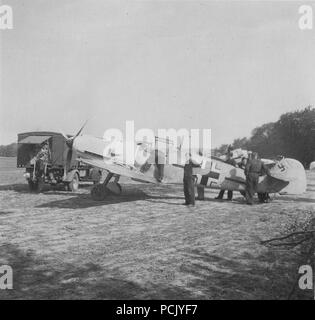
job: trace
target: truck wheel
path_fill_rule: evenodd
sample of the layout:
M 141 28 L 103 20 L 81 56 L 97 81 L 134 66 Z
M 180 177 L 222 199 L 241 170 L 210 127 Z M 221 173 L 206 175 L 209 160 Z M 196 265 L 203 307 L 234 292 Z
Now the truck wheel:
M 76 172 L 73 176 L 72 180 L 68 185 L 69 192 L 70 191 L 74 192 L 77 191 L 79 188 L 79 176 Z

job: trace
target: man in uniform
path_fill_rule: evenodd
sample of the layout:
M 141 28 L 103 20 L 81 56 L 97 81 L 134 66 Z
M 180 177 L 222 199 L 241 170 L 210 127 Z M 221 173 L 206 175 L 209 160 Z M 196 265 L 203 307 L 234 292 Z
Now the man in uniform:
M 260 159 L 258 159 L 258 155 L 257 153 L 253 153 L 251 158 L 247 163 L 245 168 L 246 184 L 246 196 L 247 204 L 252 205 L 253 203 L 253 198 L 255 194 L 257 191 L 259 176 L 263 174 L 271 175 L 270 174 L 269 169 L 266 167 Z
M 240 168 L 244 170 L 245 170 L 248 159 L 246 157 L 242 157 L 241 161 L 238 166 Z
M 45 143 L 35 157 L 36 165 L 36 172 L 38 177 L 40 177 L 45 173 L 46 167 L 49 161 L 50 155 L 50 153 L 48 143 Z
M 247 162 L 249 161 L 251 154 L 250 155 L 249 153 L 248 158 L 244 157 L 243 156 L 239 165 L 238 164 L 239 168 L 240 168 L 244 170 L 245 170 Z M 245 199 L 246 197 L 246 192 L 244 191 L 240 191 L 240 193 Z
M 199 167 L 199 165 L 194 164 L 191 157 L 191 153 L 187 156 L 188 160 L 187 158 L 184 168 L 184 175 L 183 179 L 184 189 L 185 201 L 184 205 L 189 205 L 194 206 L 195 204 L 195 195 L 194 184 L 193 167 Z
M 208 176 L 204 175 L 201 178 L 200 185 L 197 186 L 197 193 L 198 195 L 196 199 L 199 200 L 204 200 L 205 185 L 206 186 L 208 182 Z M 203 186 L 200 186 L 201 185 Z

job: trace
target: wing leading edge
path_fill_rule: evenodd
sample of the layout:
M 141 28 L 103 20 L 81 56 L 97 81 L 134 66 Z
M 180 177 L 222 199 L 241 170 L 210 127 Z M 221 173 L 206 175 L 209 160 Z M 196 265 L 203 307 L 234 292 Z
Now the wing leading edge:
M 102 159 L 80 157 L 79 160 L 85 163 L 94 167 L 97 167 L 101 169 L 106 170 L 117 175 L 122 176 L 128 177 L 134 180 L 142 182 L 159 184 L 157 183 L 160 183 L 154 178 L 146 175 L 139 171 L 135 168 L 130 168 L 123 164 L 113 162 L 109 163 Z

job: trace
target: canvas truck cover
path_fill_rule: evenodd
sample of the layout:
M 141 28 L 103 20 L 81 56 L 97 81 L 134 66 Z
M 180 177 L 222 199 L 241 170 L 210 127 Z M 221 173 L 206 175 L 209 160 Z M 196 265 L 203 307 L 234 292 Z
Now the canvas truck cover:
M 37 153 L 42 143 L 48 141 L 51 153 L 51 159 L 50 164 L 55 167 L 65 166 L 68 149 L 65 139 L 60 133 L 54 132 L 27 132 L 18 134 L 18 140 L 17 163 L 17 167 L 24 167 L 30 165 L 30 161 Z
M 41 144 L 46 141 L 50 138 L 52 137 L 50 136 L 29 136 L 17 142 L 20 144 Z

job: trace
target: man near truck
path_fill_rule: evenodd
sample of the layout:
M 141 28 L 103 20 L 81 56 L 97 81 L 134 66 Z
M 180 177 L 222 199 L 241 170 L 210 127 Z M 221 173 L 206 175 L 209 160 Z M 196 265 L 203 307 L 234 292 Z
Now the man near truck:
M 37 177 L 42 177 L 44 173 L 45 175 L 46 168 L 49 162 L 50 158 L 50 153 L 49 146 L 47 142 L 45 142 L 42 146 L 40 150 L 34 158 L 35 162 L 35 172 Z

